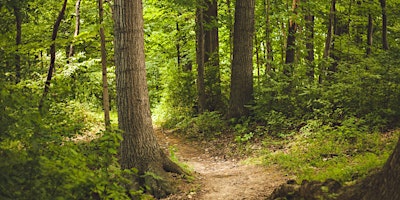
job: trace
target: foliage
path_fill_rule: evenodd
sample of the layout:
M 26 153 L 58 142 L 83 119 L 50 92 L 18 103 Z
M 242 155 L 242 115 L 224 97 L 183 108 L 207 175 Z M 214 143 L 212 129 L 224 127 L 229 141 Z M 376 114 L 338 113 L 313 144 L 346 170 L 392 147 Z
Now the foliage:
M 33 89 L 26 85 L 20 84 L 16 86 L 2 87 L 0 95 L 1 109 L 5 111 L 0 114 L 2 129 L 0 139 L 0 168 L 2 172 L 0 180 L 0 198 L 6 199 L 90 199 L 98 197 L 104 199 L 128 199 L 126 186 L 130 181 L 125 178 L 128 174 L 134 173 L 134 171 L 121 171 L 117 159 L 117 155 L 121 134 L 116 130 L 98 132 L 95 136 L 89 128 L 99 124 L 98 120 L 90 114 L 86 106 L 74 101 L 49 105 L 49 112 L 39 113 L 36 107 L 31 107 L 38 98 L 31 98 L 24 90 Z M 88 141 L 79 139 L 88 134 L 93 134 L 93 138 Z M 136 191 L 131 194 L 139 195 Z M 11 101 L 18 96 L 20 98 Z
M 298 180 L 318 180 L 322 181 L 331 178 L 344 182 L 350 182 L 366 176 L 372 170 L 382 166 L 390 154 L 396 144 L 399 132 L 391 132 L 383 135 L 379 133 L 368 133 L 361 125 L 356 123 L 352 120 L 347 120 L 342 126 L 334 127 L 323 125 L 321 121 L 315 120 L 311 120 L 301 129 L 299 134 L 295 135 L 290 141 L 286 141 L 274 142 L 265 140 L 264 145 L 270 149 L 274 149 L 274 151 L 266 151 L 264 160 L 266 164 L 277 164 L 283 167 L 290 175 L 294 175 Z
M 211 139 L 223 133 L 227 126 L 221 115 L 217 112 L 213 111 L 215 112 L 205 112 L 195 117 L 183 119 L 180 123 L 176 125 L 177 128 L 188 137 L 190 138 L 201 139 Z

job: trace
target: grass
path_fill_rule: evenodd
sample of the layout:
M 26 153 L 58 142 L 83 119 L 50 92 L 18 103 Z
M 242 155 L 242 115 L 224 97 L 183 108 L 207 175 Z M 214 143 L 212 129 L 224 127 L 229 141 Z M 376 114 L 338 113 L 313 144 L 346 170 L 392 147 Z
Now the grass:
M 350 183 L 357 179 L 362 178 L 383 165 L 394 148 L 400 134 L 400 130 L 395 131 L 388 133 L 368 133 L 357 129 L 353 127 L 342 127 L 336 128 L 322 127 L 318 130 L 304 129 L 289 139 L 284 140 L 280 139 L 268 138 L 264 143 L 268 150 L 264 151 L 262 155 L 264 164 L 269 165 L 276 164 L 282 168 L 288 174 L 295 177 L 299 182 L 304 179 L 324 181 L 328 178 L 332 178 L 344 183 Z

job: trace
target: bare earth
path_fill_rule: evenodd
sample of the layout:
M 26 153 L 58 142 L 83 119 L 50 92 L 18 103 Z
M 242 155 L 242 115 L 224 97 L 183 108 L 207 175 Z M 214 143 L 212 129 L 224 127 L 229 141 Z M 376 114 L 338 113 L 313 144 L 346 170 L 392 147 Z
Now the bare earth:
M 166 133 L 156 129 L 156 134 L 162 146 L 166 147 L 172 146 L 177 149 L 176 155 L 180 161 L 185 163 L 191 167 L 196 174 L 196 178 L 192 184 L 197 186 L 195 189 L 191 188 L 183 193 L 171 196 L 165 199 L 171 200 L 178 199 L 219 200 L 253 200 L 264 199 L 270 195 L 279 185 L 285 182 L 287 178 L 277 169 L 272 167 L 268 168 L 257 165 L 246 165 L 234 159 L 225 159 L 224 156 L 212 156 L 213 147 L 207 148 L 207 144 L 200 144 L 195 142 L 191 142 L 177 137 L 170 133 Z

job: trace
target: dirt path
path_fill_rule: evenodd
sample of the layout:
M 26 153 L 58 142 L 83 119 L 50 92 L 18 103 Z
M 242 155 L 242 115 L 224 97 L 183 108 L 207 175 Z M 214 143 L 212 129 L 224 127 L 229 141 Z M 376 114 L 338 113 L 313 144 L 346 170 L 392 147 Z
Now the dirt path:
M 234 159 L 230 160 L 224 159 L 223 156 L 217 157 L 213 157 L 208 148 L 200 148 L 200 144 L 184 140 L 157 129 L 156 134 L 163 147 L 173 146 L 177 149 L 176 156 L 183 162 L 189 165 L 197 175 L 195 182 L 199 186 L 197 191 L 169 197 L 168 199 L 175 199 L 222 200 L 252 200 L 265 199 L 277 187 L 284 182 L 286 177 L 281 174 L 276 168 L 267 168 L 255 165 L 248 165 L 242 164 Z

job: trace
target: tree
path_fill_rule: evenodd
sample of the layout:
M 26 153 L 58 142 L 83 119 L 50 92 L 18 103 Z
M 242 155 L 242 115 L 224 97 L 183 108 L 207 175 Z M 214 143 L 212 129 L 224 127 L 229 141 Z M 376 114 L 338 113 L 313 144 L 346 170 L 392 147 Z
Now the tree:
M 217 22 L 218 14 L 218 6 L 216 0 L 200 0 L 198 3 L 198 7 L 196 11 L 197 21 L 196 19 L 197 27 L 197 46 L 197 58 L 203 61 L 198 60 L 198 80 L 200 85 L 204 83 L 204 88 L 198 85 L 199 93 L 199 103 L 200 111 L 208 110 L 211 111 L 220 110 L 223 106 L 221 95 L 220 73 L 219 60 L 219 44 L 218 21 Z M 204 98 L 200 96 L 204 94 Z
M 21 79 L 21 58 L 18 51 L 20 44 L 21 46 L 22 41 L 21 36 L 22 38 L 22 14 L 20 6 L 18 2 L 15 2 L 13 6 L 14 16 L 15 14 L 16 32 L 16 45 L 17 49 L 15 53 L 15 73 L 16 71 L 15 82 L 18 83 L 19 83 Z
M 368 18 L 367 35 L 367 42 L 366 55 L 369 56 L 372 52 L 373 35 L 373 20 L 372 15 L 371 11 L 372 13 L 371 9 L 368 14 Z M 371 1 L 370 1 L 371 3 L 373 2 Z
M 54 24 L 52 34 L 52 43 L 50 47 L 50 63 L 45 84 L 43 94 L 40 101 L 38 106 L 39 110 L 42 110 L 43 105 L 49 91 L 54 69 L 55 68 L 56 52 L 56 47 L 55 40 L 56 40 L 59 27 L 64 16 L 67 4 L 67 0 L 64 0 L 64 2 L 62 8 L 59 13 L 57 19 Z
M 114 40 L 117 90 L 118 122 L 119 127 L 123 132 L 123 138 L 120 149 L 120 164 L 123 169 L 127 169 L 136 168 L 139 172 L 139 176 L 135 178 L 134 182 L 139 186 L 149 186 L 149 192 L 158 198 L 168 194 L 172 191 L 166 172 L 183 173 L 180 167 L 169 159 L 161 149 L 155 137 L 151 119 L 146 76 L 144 46 L 143 15 L 142 0 L 116 0 L 114 3 L 114 10 L 115 36 Z M 163 179 L 159 179 L 156 177 L 162 177 Z
M 285 62 L 287 65 L 284 69 L 283 71 L 286 76 L 291 76 L 293 72 L 293 63 L 295 62 L 296 50 L 296 40 L 297 24 L 293 18 L 292 17 L 289 21 L 289 25 L 287 41 L 286 56 Z M 292 9 L 293 15 L 297 15 L 297 9 L 300 2 L 300 0 L 293 0 L 292 5 Z
M 305 20 L 306 36 L 306 49 L 307 53 L 306 58 L 307 64 L 308 66 L 306 74 L 309 78 L 310 81 L 312 82 L 314 78 L 314 22 L 314 15 L 312 14 L 312 10 L 309 5 L 307 5 L 306 10 Z M 311 3 L 307 0 L 303 3 L 309 4 Z
M 368 200 L 379 200 L 383 199 L 392 200 L 396 200 L 400 199 L 400 192 L 399 188 L 400 180 L 400 138 L 393 152 L 386 162 L 382 169 L 377 173 L 365 179 L 358 184 L 353 187 L 348 188 L 342 195 L 336 199 L 347 200 L 357 199 Z
M 232 63 L 230 100 L 228 114 L 228 118 L 234 118 L 246 115 L 248 114 L 248 110 L 245 106 L 253 101 L 253 65 L 252 61 L 253 53 L 254 18 L 255 0 L 237 0 L 235 6 L 235 20 L 234 25 L 233 48 L 233 61 Z
M 197 72 L 197 79 L 198 101 L 198 108 L 200 113 L 201 113 L 206 110 L 206 104 L 205 87 L 204 76 L 205 78 L 204 72 L 205 74 L 205 65 L 204 58 L 205 54 L 204 33 L 204 24 L 202 23 L 204 19 L 203 13 L 201 7 L 197 7 L 196 10 L 196 50 Z
M 104 32 L 103 19 L 104 12 L 103 7 L 103 0 L 98 0 L 99 18 L 100 30 L 99 30 L 101 42 L 101 55 L 102 73 L 103 93 L 103 105 L 104 115 L 105 127 L 109 129 L 110 123 L 110 109 L 109 94 L 108 90 L 107 73 L 107 60 L 105 34 Z M 71 44 L 71 48 L 72 50 L 72 46 Z
M 208 110 L 213 111 L 222 109 L 223 105 L 221 98 L 221 94 L 219 58 L 219 44 L 218 19 L 218 6 L 216 0 L 206 0 L 206 9 L 204 9 L 204 32 L 205 30 L 204 39 L 204 46 L 205 50 L 204 54 L 205 72 L 205 82 L 206 102 L 206 106 Z
M 380 2 L 382 13 L 382 45 L 384 50 L 388 50 L 389 48 L 387 37 L 387 21 L 386 4 L 386 0 L 380 0 Z
M 74 38 L 78 36 L 79 35 L 80 27 L 80 8 L 81 0 L 77 0 L 75 6 L 75 25 Z M 73 42 L 70 46 L 69 51 L 68 58 L 72 57 L 74 54 L 74 45 Z

